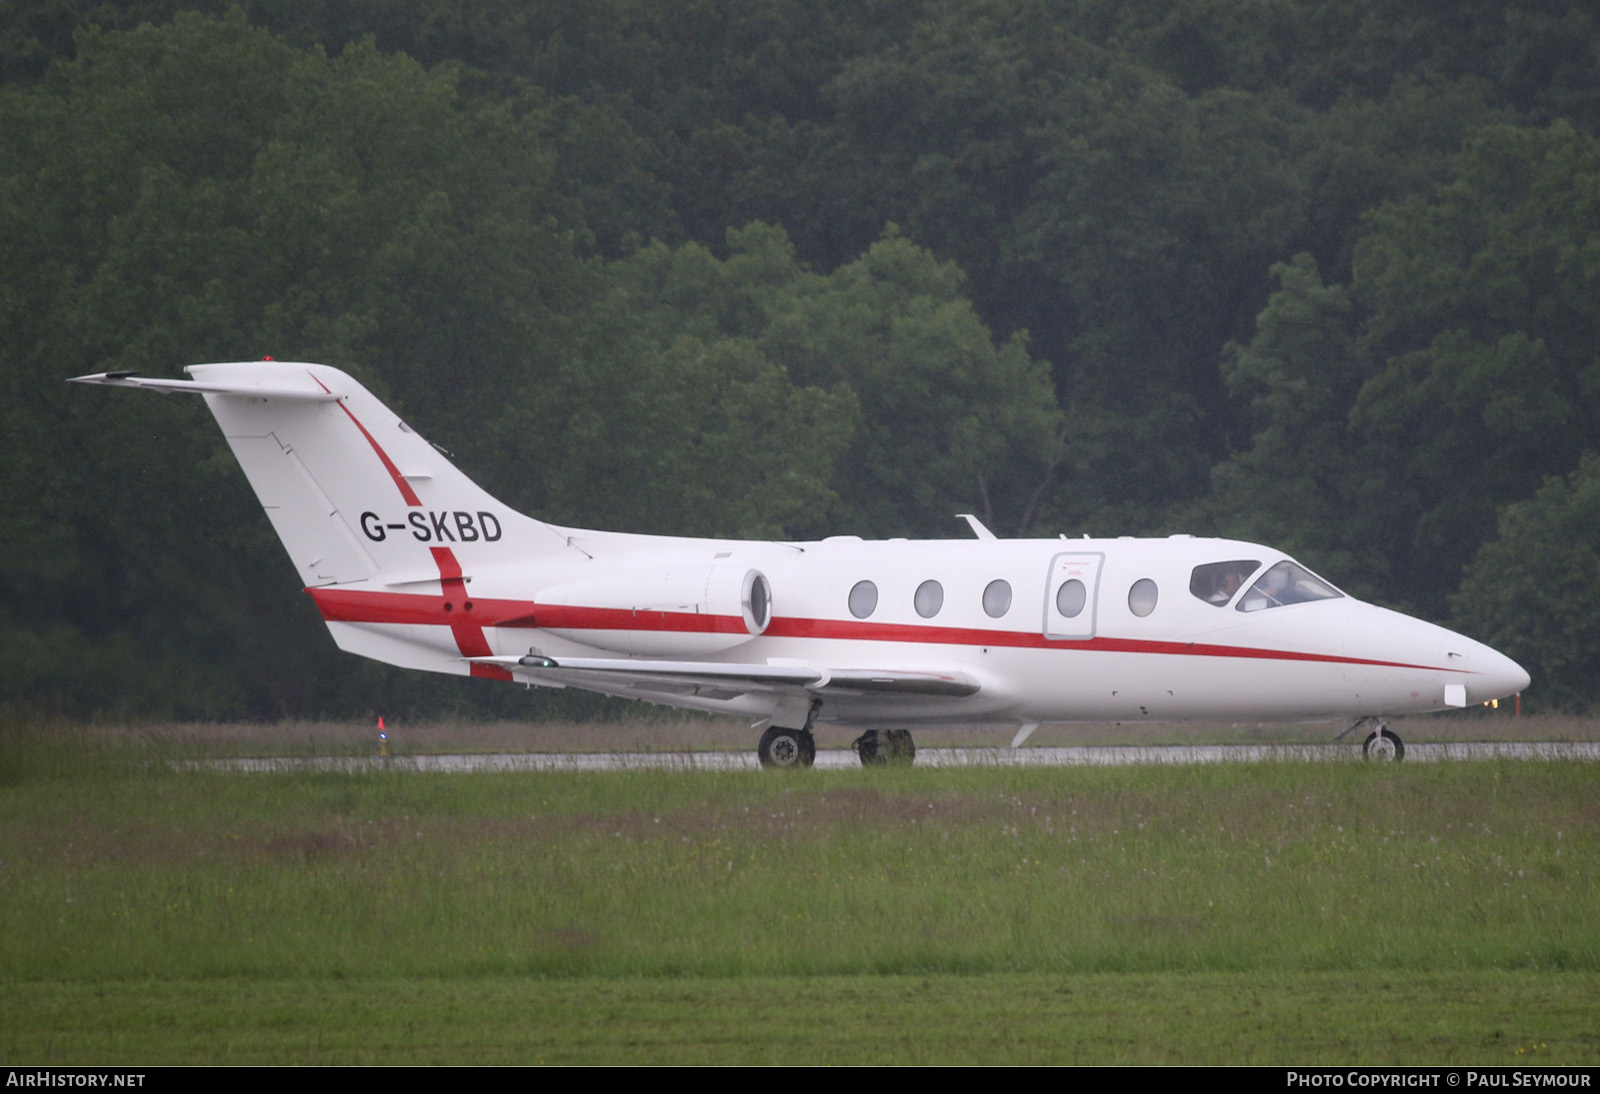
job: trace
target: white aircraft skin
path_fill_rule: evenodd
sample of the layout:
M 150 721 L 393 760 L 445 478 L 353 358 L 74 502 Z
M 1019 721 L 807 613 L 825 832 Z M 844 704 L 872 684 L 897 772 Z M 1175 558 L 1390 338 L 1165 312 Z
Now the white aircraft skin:
M 855 744 L 864 762 L 912 757 L 912 728 L 987 725 L 1014 727 L 1019 745 L 1039 722 L 1360 719 L 1370 750 L 1398 758 L 1404 750 L 1381 718 L 1481 703 L 1520 692 L 1530 680 L 1523 668 L 1487 646 L 1438 626 L 1345 596 L 1271 547 L 1213 538 L 998 540 L 970 516 L 973 539 L 863 541 L 853 536 L 794 543 L 663 537 L 557 527 L 512 511 L 481 490 L 354 379 L 336 369 L 316 364 L 260 361 L 192 366 L 188 382 L 99 373 L 76 381 L 204 396 L 340 649 L 401 666 L 547 686 L 568 686 L 685 708 L 754 717 L 767 725 L 758 750 L 767 765 L 810 765 L 818 722 L 866 730 Z

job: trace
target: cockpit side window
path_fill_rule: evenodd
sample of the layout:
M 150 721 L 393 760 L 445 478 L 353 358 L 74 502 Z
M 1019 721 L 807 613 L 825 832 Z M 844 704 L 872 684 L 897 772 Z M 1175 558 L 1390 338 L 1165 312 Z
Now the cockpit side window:
M 1237 610 L 1247 612 L 1310 601 L 1338 598 L 1343 594 L 1298 564 L 1285 559 L 1268 569 L 1240 600 Z
M 1256 560 L 1232 560 L 1196 566 L 1192 572 L 1189 589 L 1194 596 L 1210 604 L 1220 607 L 1226 606 L 1248 579 L 1262 564 Z

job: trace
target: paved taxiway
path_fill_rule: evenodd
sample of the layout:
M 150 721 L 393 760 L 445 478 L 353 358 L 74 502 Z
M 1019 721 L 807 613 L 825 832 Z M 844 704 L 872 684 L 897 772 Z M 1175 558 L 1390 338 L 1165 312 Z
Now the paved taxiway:
M 418 755 L 395 757 L 314 757 L 220 760 L 203 766 L 247 772 L 295 771 L 304 770 L 455 772 L 494 771 L 697 770 L 740 770 L 760 768 L 754 750 L 738 752 L 665 752 Z M 1130 747 L 918 748 L 915 763 L 921 766 L 1119 766 L 1139 764 L 1238 763 L 1274 761 L 1345 762 L 1360 758 L 1360 746 L 1335 745 L 1234 745 Z M 1600 742 L 1544 743 L 1484 743 L 1406 744 L 1406 762 L 1501 759 L 1600 761 Z M 816 768 L 861 768 L 853 752 L 843 749 L 823 749 L 816 754 Z

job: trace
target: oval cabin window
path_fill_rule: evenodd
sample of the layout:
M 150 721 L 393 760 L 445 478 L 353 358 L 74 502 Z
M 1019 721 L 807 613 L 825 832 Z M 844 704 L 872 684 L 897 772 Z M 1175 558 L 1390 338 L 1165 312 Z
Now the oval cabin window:
M 1086 588 L 1081 580 L 1071 579 L 1062 584 L 1057 590 L 1055 601 L 1058 612 L 1065 618 L 1075 618 L 1081 613 L 1086 603 Z
M 875 584 L 869 580 L 864 580 L 855 584 L 850 591 L 848 598 L 848 606 L 852 615 L 860 619 L 868 618 L 875 610 L 878 598 L 878 591 Z
M 1130 589 L 1128 596 L 1128 605 L 1131 612 L 1141 618 L 1150 615 L 1156 606 L 1158 599 L 1158 588 L 1152 579 L 1139 579 Z
M 983 607 L 987 615 L 993 618 L 1000 618 L 1008 612 L 1012 602 L 1012 590 L 1008 582 L 998 579 L 989 583 L 984 590 L 982 598 Z

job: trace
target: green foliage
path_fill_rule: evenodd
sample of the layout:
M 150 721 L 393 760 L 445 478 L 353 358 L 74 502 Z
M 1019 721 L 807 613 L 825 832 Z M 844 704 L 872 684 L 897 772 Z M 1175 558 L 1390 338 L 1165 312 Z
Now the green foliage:
M 1411 542 L 1395 543 L 1397 573 L 1409 576 L 1437 604 L 1492 526 L 1495 507 L 1526 496 L 1550 473 L 1576 467 L 1580 452 L 1600 444 L 1600 299 L 1591 255 L 1600 249 L 1600 143 L 1561 124 L 1540 130 L 1492 126 L 1473 135 L 1455 164 L 1455 180 L 1427 198 L 1414 196 L 1376 210 L 1357 253 L 1353 291 L 1369 315 L 1359 350 L 1379 364 L 1356 400 L 1351 427 L 1387 447 L 1390 493 L 1416 506 Z
M 1587 708 L 1600 699 L 1600 457 L 1589 451 L 1569 477 L 1549 479 L 1534 496 L 1501 510 L 1497 536 L 1480 547 L 1452 604 L 1460 627 L 1519 661 L 1534 679 L 1532 698 L 1541 709 Z
M 610 266 L 589 341 L 546 393 L 548 510 L 564 519 L 666 532 L 799 538 L 846 530 L 871 534 L 948 534 L 956 511 L 984 511 L 1018 519 L 1015 491 L 985 497 L 986 483 L 1020 475 L 1024 484 L 1039 476 L 1058 415 L 1046 370 L 1016 337 L 997 347 L 960 291 L 961 275 L 893 233 L 857 260 L 825 276 L 804 269 L 783 231 L 754 224 L 729 234 L 726 261 L 697 246 L 654 245 Z
M 841 528 L 867 535 L 948 535 L 955 512 L 975 512 L 1003 528 L 1026 527 L 1025 495 L 1041 478 L 1060 416 L 1046 365 L 1029 355 L 1025 339 L 1015 335 L 997 346 L 961 290 L 962 274 L 951 264 L 941 262 L 892 231 L 859 258 L 824 279 L 814 279 L 794 301 L 775 309 L 762 343 L 795 374 L 821 383 L 846 383 L 859 397 L 863 419 L 837 488 L 842 500 Z
M 1597 448 L 1600 72 L 1592 4 L 1473 0 L 1443 12 L 1372 0 L 1079 0 L 769 0 L 758 5 L 615 0 L 567 4 L 102 0 L 11 5 L 0 14 L 0 423 L 12 449 L 0 473 L 0 596 L 2 693 L 84 713 L 119 702 L 153 713 L 312 713 L 358 690 L 425 700 L 430 687 L 330 661 L 313 611 L 279 592 L 280 552 L 200 409 L 63 390 L 65 374 L 272 355 L 327 360 L 361 376 L 508 503 L 576 523 L 712 534 L 951 534 L 950 513 L 973 510 L 1002 533 L 1228 531 L 1284 545 L 1359 592 L 1438 616 L 1496 514 Z
M 1256 337 L 1224 356 L 1223 377 L 1252 417 L 1250 442 L 1214 470 L 1214 497 L 1199 510 L 1225 529 L 1278 542 L 1326 565 L 1359 591 L 1438 616 L 1477 546 L 1490 536 L 1496 507 L 1527 496 L 1549 472 L 1573 469 L 1581 452 L 1600 443 L 1600 317 L 1590 256 L 1600 235 L 1594 196 L 1600 183 L 1600 144 L 1560 124 L 1542 130 L 1492 126 L 1474 132 L 1452 166 L 1453 179 L 1430 190 L 1385 203 L 1370 214 L 1356 250 L 1352 285 L 1325 285 L 1309 255 L 1275 271 L 1283 284 L 1258 319 Z
M 582 271 L 540 197 L 552 173 L 537 111 L 463 103 L 452 77 L 356 44 L 337 58 L 292 50 L 236 15 L 220 22 L 186 15 L 165 26 L 84 37 L 77 58 L 46 86 L 0 94 L 0 186 L 10 198 L 0 221 L 7 258 L 0 319 L 10 332 L 0 373 L 0 420 L 18 455 L 0 470 L 0 495 L 25 502 L 26 520 L 7 528 L 21 543 L 0 574 L 0 604 L 14 621 L 5 653 L 7 694 L 81 711 L 106 706 L 203 716 L 319 709 L 338 677 L 310 605 L 283 596 L 281 552 L 201 407 L 91 398 L 61 382 L 69 374 L 118 368 L 164 375 L 180 362 L 274 356 L 382 365 L 381 388 L 417 399 L 451 374 L 474 379 L 448 409 L 469 421 L 538 354 L 558 352 L 552 298 L 563 298 Z
M 1257 333 L 1248 345 L 1229 344 L 1221 369 L 1230 393 L 1248 406 L 1252 434 L 1247 446 L 1213 469 L 1213 496 L 1201 516 L 1229 535 L 1272 543 L 1337 578 L 1352 591 L 1366 596 L 1383 588 L 1388 552 L 1383 548 L 1382 521 L 1395 517 L 1370 470 L 1375 454 L 1372 446 L 1347 426 L 1348 410 L 1367 375 L 1364 361 L 1356 351 L 1355 309 L 1344 286 L 1324 284 L 1312 256 L 1304 254 L 1272 269 L 1281 285 L 1257 320 Z

